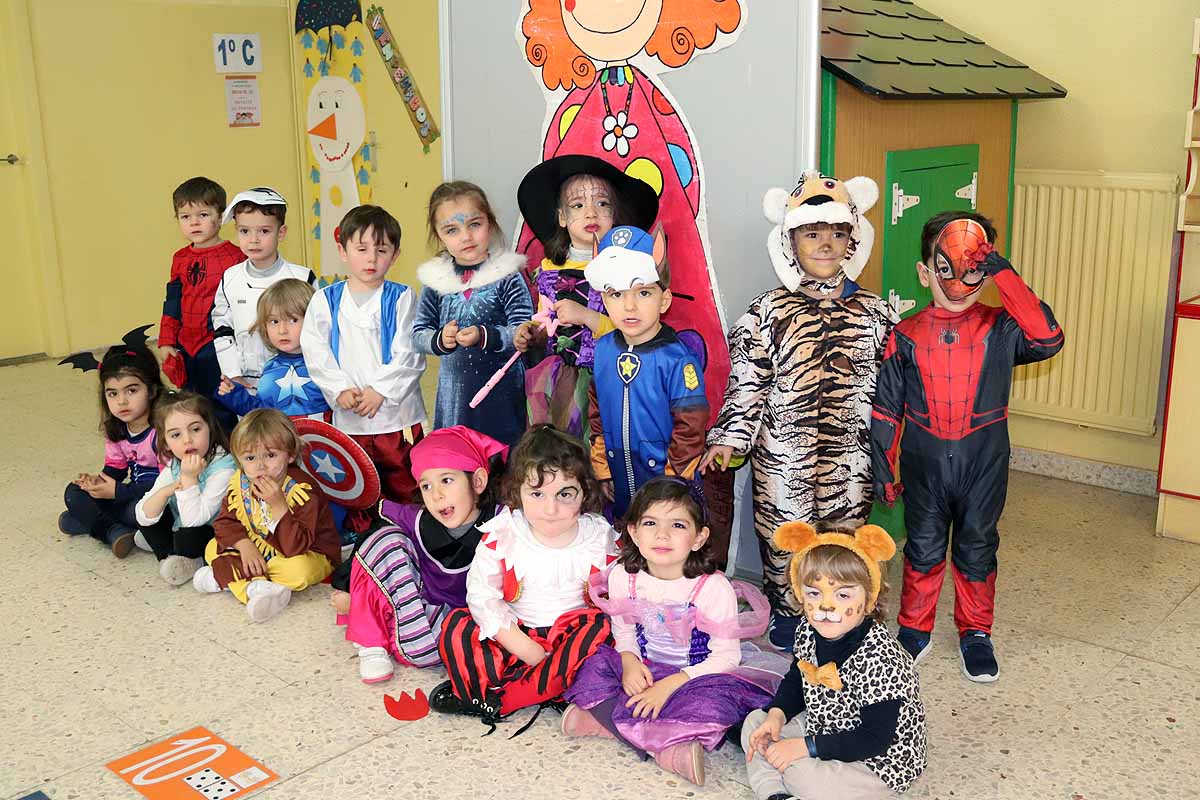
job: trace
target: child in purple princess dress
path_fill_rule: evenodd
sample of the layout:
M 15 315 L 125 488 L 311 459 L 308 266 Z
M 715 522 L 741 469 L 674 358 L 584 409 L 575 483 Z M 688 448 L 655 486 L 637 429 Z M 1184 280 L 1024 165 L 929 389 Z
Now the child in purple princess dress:
M 615 647 L 603 646 L 583 664 L 565 695 L 570 704 L 561 721 L 564 735 L 616 737 L 645 757 L 653 756 L 662 768 L 700 786 L 704 781 L 704 751 L 717 749 L 728 730 L 751 711 L 766 706 L 788 665 L 788 659 L 738 642 L 764 633 L 768 616 L 766 598 L 755 588 L 740 583 L 737 591 L 725 576 L 715 570 L 704 509 L 687 483 L 678 478 L 664 477 L 650 480 L 635 494 L 629 510 L 619 565 L 607 574 L 607 599 L 603 597 L 604 573 L 595 576 L 589 588 L 593 601 L 611 617 Z M 752 609 L 738 614 L 738 590 Z

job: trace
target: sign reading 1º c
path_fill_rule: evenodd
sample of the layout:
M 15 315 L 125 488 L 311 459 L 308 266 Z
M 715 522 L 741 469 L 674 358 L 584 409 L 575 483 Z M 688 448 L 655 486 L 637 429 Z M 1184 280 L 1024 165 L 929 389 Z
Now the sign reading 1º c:
M 262 73 L 262 56 L 260 34 L 213 34 L 212 41 L 214 61 L 217 73 Z

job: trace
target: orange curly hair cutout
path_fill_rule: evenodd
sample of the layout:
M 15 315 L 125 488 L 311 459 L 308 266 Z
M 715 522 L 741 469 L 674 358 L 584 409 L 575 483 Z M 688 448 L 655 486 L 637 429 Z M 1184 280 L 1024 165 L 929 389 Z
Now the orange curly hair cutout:
M 665 0 L 658 24 L 645 48 L 647 53 L 658 58 L 668 67 L 675 68 L 685 65 L 692 57 L 696 49 L 706 49 L 714 43 L 718 31 L 731 34 L 741 21 L 741 10 L 739 0 Z
M 732 33 L 741 22 L 740 0 L 664 0 L 659 22 L 645 47 L 646 52 L 671 68 L 681 67 L 689 61 L 697 49 L 705 49 L 715 43 L 717 32 Z M 590 86 L 596 78 L 596 67 L 592 61 L 568 36 L 562 19 L 561 0 L 529 0 L 530 9 L 522 20 L 522 32 L 526 39 L 525 50 L 527 59 L 533 66 L 541 69 L 543 83 L 549 90 L 583 88 Z
M 529 0 L 530 9 L 522 20 L 522 33 L 526 38 L 525 51 L 528 61 L 535 67 L 541 68 L 543 84 L 550 90 L 555 90 L 560 86 L 569 91 L 574 88 L 584 88 L 592 84 L 596 76 L 595 65 L 574 43 L 568 36 L 562 19 L 560 0 Z

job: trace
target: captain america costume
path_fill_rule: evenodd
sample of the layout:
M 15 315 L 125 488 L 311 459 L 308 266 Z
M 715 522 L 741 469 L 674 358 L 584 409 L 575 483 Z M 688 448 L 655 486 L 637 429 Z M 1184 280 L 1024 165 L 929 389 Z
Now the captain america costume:
M 871 425 L 872 463 L 876 496 L 891 505 L 904 492 L 906 536 L 899 625 L 923 632 L 931 632 L 944 575 L 946 553 L 953 526 L 952 573 L 955 586 L 955 622 L 961 636 L 969 631 L 991 632 L 994 615 L 998 521 L 1005 503 L 1009 465 L 1008 406 L 1013 367 L 1050 358 L 1062 348 L 1065 337 L 1050 308 L 1024 283 L 1011 264 L 985 245 L 978 255 L 988 254 L 978 268 L 992 277 L 1000 293 L 1003 309 L 979 304 L 957 313 L 932 305 L 898 324 L 890 337 L 879 374 Z M 903 485 L 896 481 L 893 469 L 898 449 Z
M 265 364 L 255 395 L 236 382 L 227 394 L 218 394 L 217 400 L 240 417 L 257 408 L 274 408 L 293 418 L 306 417 L 329 422 L 331 415 L 330 408 L 318 385 L 310 378 L 302 352 L 291 353 L 279 352 Z

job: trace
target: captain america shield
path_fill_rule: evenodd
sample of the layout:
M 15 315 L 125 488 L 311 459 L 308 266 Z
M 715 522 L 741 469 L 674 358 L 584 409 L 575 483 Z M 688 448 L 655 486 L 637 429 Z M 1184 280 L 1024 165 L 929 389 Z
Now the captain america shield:
M 378 472 L 363 448 L 345 433 L 322 421 L 304 418 L 293 422 L 305 446 L 301 465 L 328 498 L 349 509 L 365 509 L 373 507 L 380 499 L 381 487 Z

